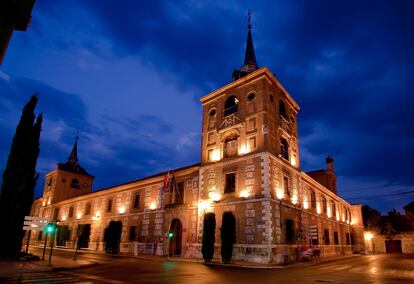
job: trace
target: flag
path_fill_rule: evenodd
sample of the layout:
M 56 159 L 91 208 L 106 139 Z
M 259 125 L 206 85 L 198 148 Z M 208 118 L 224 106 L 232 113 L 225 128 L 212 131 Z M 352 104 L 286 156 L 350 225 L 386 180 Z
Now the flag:
M 175 178 L 175 176 L 174 172 L 173 172 L 170 184 L 169 191 L 169 192 L 173 192 L 173 191 L 176 187 L 177 186 Z
M 164 177 L 163 191 L 166 192 L 169 190 L 169 173 L 168 171 Z

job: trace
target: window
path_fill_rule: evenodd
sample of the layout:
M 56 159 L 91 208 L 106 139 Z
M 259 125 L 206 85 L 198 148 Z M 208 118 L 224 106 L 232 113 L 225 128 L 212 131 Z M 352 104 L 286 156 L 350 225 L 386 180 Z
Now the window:
M 316 195 L 314 191 L 311 191 L 311 206 L 312 208 L 316 208 Z
M 293 123 L 295 123 L 295 119 L 293 115 L 291 115 L 290 119 L 291 123 L 295 124 Z
M 133 204 L 133 208 L 139 208 L 140 206 L 140 194 L 136 194 L 134 195 Z
M 269 98 L 272 103 L 274 100 L 274 98 L 272 94 L 271 95 L 270 93 Z
M 284 189 L 284 193 L 285 195 L 290 197 L 291 196 L 290 194 L 289 181 L 289 177 L 286 175 L 284 175 L 283 182 Z
M 110 199 L 109 201 L 108 199 L 107 208 L 107 212 L 111 212 L 112 210 L 112 199 Z
M 71 188 L 79 188 L 79 181 L 76 179 L 72 179 L 71 184 Z
M 252 131 L 256 130 L 256 118 L 254 117 L 255 118 L 250 118 L 247 122 L 247 131 Z
M 214 108 L 215 109 L 211 109 L 209 112 L 209 116 L 211 117 L 215 117 L 216 113 L 216 109 Z
M 215 138 L 214 140 L 215 137 L 214 132 L 210 132 L 209 134 L 208 132 L 208 138 L 207 140 L 208 144 L 211 144 L 215 142 Z
M 249 101 L 253 101 L 251 100 L 255 99 L 255 93 L 250 93 L 247 98 L 248 100 Z
M 73 217 L 74 210 L 73 206 L 69 208 L 69 212 L 68 217 L 71 218 Z
M 286 119 L 287 119 L 287 116 L 285 104 L 282 99 L 281 101 L 280 99 L 279 104 L 279 112 L 280 116 Z
M 38 233 L 38 237 L 37 240 L 40 241 L 42 240 L 43 231 L 39 231 Z
M 51 219 L 55 220 L 58 220 L 59 210 L 59 208 L 54 208 L 53 214 L 53 218 Z
M 346 233 L 346 245 L 350 245 L 350 234 L 348 233 Z
M 355 243 L 354 236 L 351 232 L 350 237 L 351 245 L 354 245 Z
M 287 141 L 285 140 L 287 139 L 282 138 L 280 142 L 280 153 L 283 158 L 287 160 L 289 160 L 289 154 L 288 150 L 289 146 Z
M 326 213 L 327 211 L 327 202 L 326 198 L 323 198 L 322 201 L 323 208 L 323 212 Z
M 334 201 L 331 201 L 332 215 L 334 217 L 336 217 L 336 205 Z
M 254 151 L 252 150 L 256 149 L 256 137 L 250 137 L 248 140 L 248 150 L 250 151 Z
M 130 226 L 129 235 L 129 241 L 137 241 L 138 233 L 137 235 L 138 226 Z
M 91 203 L 87 203 L 85 209 L 85 215 L 89 215 L 91 212 Z
M 339 245 L 339 239 L 338 232 L 334 232 L 334 243 L 335 245 Z
M 325 245 L 329 245 L 330 243 L 329 235 L 329 231 L 330 230 L 326 229 L 324 231 L 324 243 Z
M 179 204 L 183 204 L 184 202 L 184 182 L 179 182 L 176 187 L 174 197 L 174 203 Z
M 224 116 L 227 116 L 236 113 L 238 110 L 238 105 L 239 101 L 236 96 L 231 96 L 227 98 L 224 105 Z
M 285 240 L 287 243 L 291 243 L 295 241 L 295 240 L 294 221 L 290 219 L 286 219 L 288 220 L 285 220 Z
M 226 174 L 225 179 L 225 193 L 235 192 L 236 178 L 236 177 L 235 173 L 229 173 L 231 174 Z
M 238 153 L 238 136 L 234 135 L 231 135 L 225 139 L 224 145 L 225 157 L 227 157 L 236 156 Z
M 209 161 L 213 161 L 214 160 L 213 157 L 214 149 L 209 149 L 208 152 L 208 159 Z

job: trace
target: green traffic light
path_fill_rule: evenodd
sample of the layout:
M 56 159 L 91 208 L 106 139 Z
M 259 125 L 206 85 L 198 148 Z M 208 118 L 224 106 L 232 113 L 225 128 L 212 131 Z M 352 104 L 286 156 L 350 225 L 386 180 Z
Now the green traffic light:
M 171 230 L 168 234 L 168 237 L 171 238 L 175 235 L 174 234 Z
M 52 233 L 54 230 L 55 226 L 53 224 L 49 224 L 46 228 L 46 230 L 48 233 Z

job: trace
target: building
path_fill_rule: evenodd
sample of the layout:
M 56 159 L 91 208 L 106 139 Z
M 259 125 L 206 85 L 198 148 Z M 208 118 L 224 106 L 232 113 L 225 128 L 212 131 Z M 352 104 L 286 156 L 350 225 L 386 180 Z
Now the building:
M 220 258 L 220 232 L 222 213 L 229 210 L 236 216 L 236 242 L 234 246 L 233 259 L 267 263 L 291 262 L 297 260 L 300 248 L 312 245 L 320 245 L 322 257 L 341 255 L 361 250 L 364 244 L 361 206 L 351 205 L 337 195 L 333 157 L 327 157 L 327 169 L 306 173 L 300 170 L 300 156 L 298 143 L 297 118 L 299 106 L 267 67 L 258 67 L 256 60 L 251 31 L 249 22 L 244 65 L 233 73 L 233 82 L 201 98 L 203 113 L 201 160 L 198 164 L 174 170 L 173 178 L 169 179 L 171 192 L 163 190 L 167 173 L 162 173 L 105 189 L 91 192 L 93 177 L 79 165 L 76 141 L 67 162 L 47 174 L 43 197 L 34 201 L 32 211 L 33 215 L 59 220 L 58 244 L 73 248 L 77 240 L 82 248 L 103 252 L 105 245 L 105 229 L 111 221 L 120 221 L 122 225 L 120 240 L 120 252 L 131 254 L 150 254 L 165 255 L 167 251 L 166 233 L 171 230 L 175 233 L 168 246 L 170 255 L 201 258 L 201 247 L 203 215 L 207 212 L 214 212 L 216 217 L 216 249 L 215 258 Z M 33 242 L 42 242 L 44 234 L 33 233 Z

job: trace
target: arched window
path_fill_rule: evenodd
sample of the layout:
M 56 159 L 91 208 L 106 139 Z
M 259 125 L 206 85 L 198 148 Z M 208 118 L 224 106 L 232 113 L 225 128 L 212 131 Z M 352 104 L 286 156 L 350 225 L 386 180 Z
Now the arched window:
M 238 144 L 237 142 L 238 136 L 234 134 L 229 136 L 224 140 L 224 156 L 227 157 L 236 156 L 238 153 Z
M 71 183 L 71 187 L 74 188 L 79 188 L 79 181 L 76 179 L 72 179 Z
M 289 146 L 287 141 L 285 140 L 287 139 L 282 138 L 280 142 L 280 146 L 281 150 L 280 153 L 284 159 L 289 160 L 289 154 L 288 150 Z
M 282 99 L 281 101 L 280 99 L 279 104 L 279 112 L 280 116 L 281 116 L 286 119 L 287 119 L 287 116 L 285 104 Z
M 236 96 L 231 96 L 227 98 L 224 105 L 224 116 L 227 116 L 236 113 L 238 110 L 238 105 L 239 101 Z

